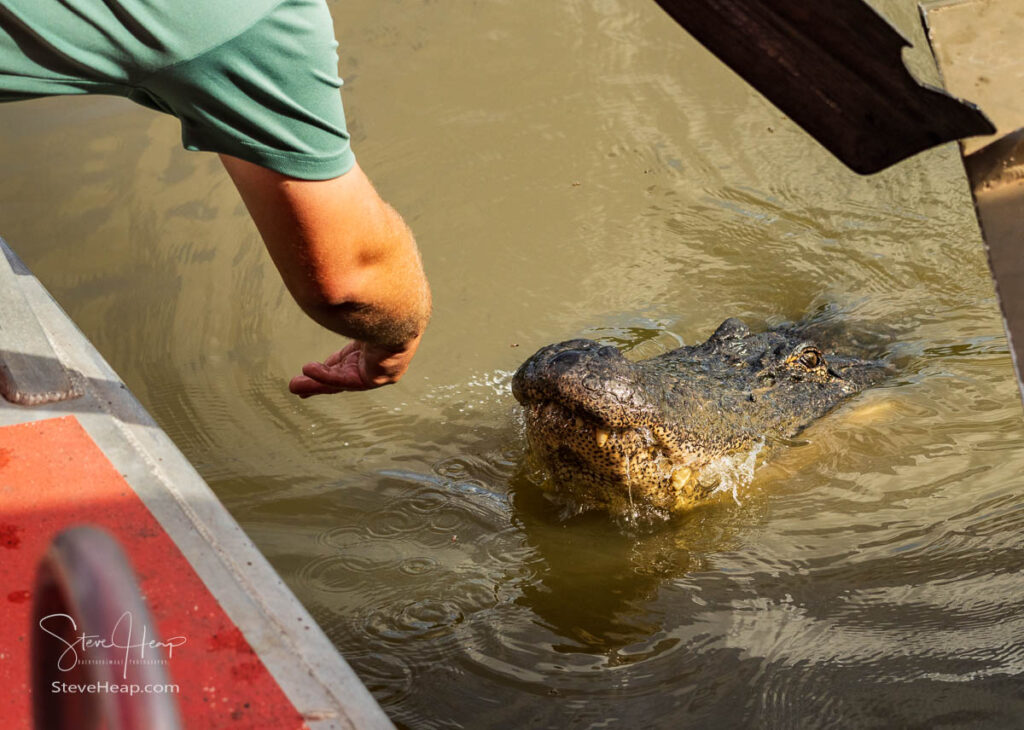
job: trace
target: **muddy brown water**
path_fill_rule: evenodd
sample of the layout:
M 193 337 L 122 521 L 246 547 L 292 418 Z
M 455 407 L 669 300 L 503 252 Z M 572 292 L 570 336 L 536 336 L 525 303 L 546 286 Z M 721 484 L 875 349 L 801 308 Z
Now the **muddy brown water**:
M 0 230 L 190 458 L 397 722 L 406 727 L 638 727 L 1014 726 L 1024 712 L 1024 609 L 1023 413 L 956 150 L 940 148 L 868 179 L 850 173 L 690 40 L 648 1 L 443 3 L 357 0 L 335 6 L 348 113 L 360 162 L 415 229 L 434 288 L 437 312 L 414 369 L 399 388 L 299 402 L 284 387 L 303 362 L 340 346 L 291 305 L 231 185 L 213 157 L 180 150 L 175 121 L 108 97 L 48 100 L 0 107 Z M 794 319 L 825 305 L 872 331 L 899 333 L 888 351 L 903 364 L 900 375 L 840 409 L 774 455 L 739 495 L 649 534 L 630 535 L 599 518 L 556 520 L 522 468 L 525 438 L 507 382 L 517 365 L 542 344 L 578 336 L 597 338 L 643 358 L 703 338 L 727 315 L 762 323 Z M 913 3 L 893 0 L 880 9 L 920 46 L 922 40 Z M 908 57 L 921 76 L 935 78 L 920 49 Z

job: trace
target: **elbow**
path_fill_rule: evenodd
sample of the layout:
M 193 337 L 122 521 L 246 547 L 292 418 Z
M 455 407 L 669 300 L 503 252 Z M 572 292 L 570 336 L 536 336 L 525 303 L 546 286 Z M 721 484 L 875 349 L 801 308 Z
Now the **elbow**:
M 296 302 L 305 313 L 313 319 L 324 325 L 324 319 L 331 321 L 347 314 L 355 313 L 369 306 L 369 298 L 360 283 L 352 277 L 336 279 L 329 282 L 315 281 L 304 282 L 302 286 L 289 288 Z
M 430 298 L 429 287 L 416 258 L 414 266 L 388 270 L 384 276 L 378 268 L 367 266 L 353 266 L 340 271 L 336 269 L 328 276 L 304 276 L 290 283 L 289 290 L 299 306 L 313 320 L 334 332 L 359 340 L 390 346 L 399 346 L 421 335 L 430 317 Z
M 307 317 L 326 329 L 343 336 L 361 340 L 373 339 L 372 327 L 367 329 L 364 320 L 373 319 L 372 315 L 375 308 L 371 303 L 354 298 L 332 297 L 306 297 L 302 299 L 296 298 L 296 302 Z

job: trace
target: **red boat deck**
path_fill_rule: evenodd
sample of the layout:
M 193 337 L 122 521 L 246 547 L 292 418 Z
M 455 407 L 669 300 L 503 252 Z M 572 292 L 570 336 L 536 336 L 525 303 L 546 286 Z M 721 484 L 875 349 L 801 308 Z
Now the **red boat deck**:
M 185 643 L 170 651 L 168 671 L 185 728 L 306 728 L 303 717 L 290 702 L 242 634 L 201 581 L 192 566 L 73 416 L 0 428 L 0 551 L 0 582 L 6 593 L 5 619 L 0 626 L 0 686 L 7 688 L 0 711 L 9 729 L 31 728 L 31 689 L 29 685 L 29 631 L 41 631 L 31 624 L 31 595 L 36 569 L 53 537 L 67 527 L 84 524 L 102 527 L 117 539 L 130 558 L 161 639 L 184 637 Z
M 172 645 L 162 663 L 184 727 L 194 730 L 210 728 L 393 728 L 392 724 L 335 648 L 176 447 L 10 249 L 0 239 L 0 287 L 3 321 L 0 330 L 0 390 L 8 392 L 21 371 L 25 390 L 45 393 L 48 373 L 59 373 L 54 390 L 77 393 L 73 399 L 27 406 L 0 400 L 0 603 L 3 607 L 0 635 L 0 714 L 4 728 L 32 728 L 31 643 L 47 638 L 32 616 L 36 571 L 54 536 L 71 526 L 92 525 L 115 537 L 129 561 L 161 642 Z M 80 664 L 89 664 L 88 647 L 78 651 Z

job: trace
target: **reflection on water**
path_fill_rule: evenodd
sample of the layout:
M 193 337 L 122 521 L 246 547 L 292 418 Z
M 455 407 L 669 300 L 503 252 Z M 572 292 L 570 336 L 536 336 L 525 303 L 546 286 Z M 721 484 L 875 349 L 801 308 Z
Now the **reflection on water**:
M 181 152 L 174 123 L 119 100 L 70 98 L 0 108 L 0 228 L 218 492 L 399 724 L 410 727 L 641 727 L 1014 726 L 1023 712 L 1019 686 L 1024 667 L 1024 510 L 1019 494 L 1024 432 L 1009 359 L 958 158 L 951 148 L 930 152 L 871 179 L 854 177 L 685 37 L 652 3 L 629 0 L 523 4 L 494 0 L 466 5 L 358 0 L 337 7 L 348 112 L 361 162 L 416 230 L 435 289 L 436 316 L 412 373 L 398 388 L 356 396 L 298 402 L 284 387 L 303 362 L 338 347 L 290 303 L 235 194 L 214 158 Z M 651 531 L 632 535 L 591 516 L 560 522 L 523 474 L 523 428 L 507 386 L 512 371 L 539 346 L 577 336 L 601 339 L 645 358 L 703 338 L 728 315 L 760 324 L 798 318 L 827 304 L 847 318 L 898 335 L 890 353 L 901 373 L 885 386 L 863 393 L 769 456 L 737 503 L 728 499 Z M 892 0 L 883 9 L 900 29 L 921 43 L 914 3 Z M 931 73 L 919 52 L 910 61 L 923 75 Z

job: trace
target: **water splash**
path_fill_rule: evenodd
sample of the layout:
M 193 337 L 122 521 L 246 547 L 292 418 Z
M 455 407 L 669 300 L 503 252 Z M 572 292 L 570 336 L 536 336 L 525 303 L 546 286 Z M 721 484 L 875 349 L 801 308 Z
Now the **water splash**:
M 701 481 L 718 482 L 711 494 L 730 492 L 737 505 L 742 504 L 739 495 L 741 490 L 747 487 L 753 480 L 758 456 L 765 446 L 765 440 L 763 436 L 752 448 L 749 452 L 741 452 L 718 457 L 710 462 L 701 473 Z

